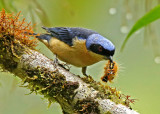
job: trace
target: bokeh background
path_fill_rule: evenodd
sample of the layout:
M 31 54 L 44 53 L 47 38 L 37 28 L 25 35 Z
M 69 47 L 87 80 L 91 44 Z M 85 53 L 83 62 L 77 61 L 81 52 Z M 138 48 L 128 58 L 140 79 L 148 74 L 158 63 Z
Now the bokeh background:
M 125 38 L 127 34 L 136 21 L 138 19 L 151 9 L 160 3 L 160 0 L 0 0 L 0 9 L 5 8 L 9 12 L 16 12 L 22 11 L 21 14 L 25 17 L 28 22 L 36 23 L 35 31 L 38 33 L 44 32 L 41 28 L 41 26 L 56 27 L 54 26 L 82 27 L 92 29 L 98 32 L 109 39 L 115 44 L 116 48 L 116 53 L 113 59 L 119 64 L 119 68 L 118 77 L 114 81 L 114 83 L 110 83 L 109 86 L 116 87 L 118 91 L 119 89 L 123 94 L 130 95 L 132 99 L 137 99 L 135 103 L 131 105 L 133 109 L 143 114 L 160 114 L 160 46 L 160 31 L 159 33 L 160 22 L 159 20 L 141 29 L 134 34 L 129 40 L 123 52 L 120 52 L 120 49 Z M 25 95 L 31 92 L 27 89 L 19 86 L 21 85 L 21 80 L 13 75 L 6 72 L 0 72 L 0 114 L 62 114 L 60 106 L 56 103 L 52 104 L 50 108 L 47 107 L 48 101 L 41 96 L 34 93 L 27 95 Z M 100 77 L 102 76 L 104 71 L 103 68 L 106 62 L 107 61 L 102 61 L 89 67 L 87 73 L 92 75 L 95 80 L 100 81 Z M 53 54 L 40 42 L 37 49 L 48 57 L 54 59 Z M 71 71 L 76 74 L 81 74 L 81 69 L 72 66 Z

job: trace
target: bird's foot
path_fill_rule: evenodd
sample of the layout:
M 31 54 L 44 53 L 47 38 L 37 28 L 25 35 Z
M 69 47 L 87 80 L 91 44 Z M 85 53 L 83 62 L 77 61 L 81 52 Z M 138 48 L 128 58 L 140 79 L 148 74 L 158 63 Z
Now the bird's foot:
M 83 73 L 84 76 L 88 77 L 90 76 L 86 73 Z
M 82 74 L 87 77 L 88 77 L 90 76 L 86 74 L 87 67 L 82 67 Z
M 70 64 L 64 63 L 59 64 L 61 63 L 57 64 L 59 65 L 68 71 L 70 70 L 71 66 L 68 65 Z
M 55 67 L 56 69 L 59 64 L 58 58 L 56 57 L 53 62 L 54 69 Z
M 57 55 L 53 62 L 54 68 L 57 68 L 58 65 L 65 69 L 69 71 L 71 67 L 66 63 L 67 64 L 63 63 L 60 63 L 57 57 Z

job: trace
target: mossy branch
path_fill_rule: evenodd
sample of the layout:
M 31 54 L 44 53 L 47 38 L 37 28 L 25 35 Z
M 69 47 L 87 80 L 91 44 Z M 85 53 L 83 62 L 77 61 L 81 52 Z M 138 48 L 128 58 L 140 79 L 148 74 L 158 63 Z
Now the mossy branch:
M 111 113 L 116 114 L 138 114 L 137 112 L 129 108 L 129 99 L 124 99 L 124 97 L 119 94 L 117 90 L 109 87 L 106 88 L 102 85 L 93 80 L 91 77 L 86 78 L 86 77 L 82 78 L 71 73 L 62 67 L 54 64 L 52 60 L 49 59 L 37 51 L 33 49 L 35 45 L 35 40 L 29 40 L 29 35 L 24 34 L 26 30 L 28 33 L 32 32 L 30 26 L 23 26 L 24 22 L 25 21 L 19 22 L 17 16 L 10 18 L 11 15 L 6 15 L 4 9 L 0 15 L 1 17 L 0 22 L 0 66 L 4 71 L 8 71 L 13 74 L 21 78 L 24 83 L 32 91 L 30 92 L 35 92 L 42 95 L 49 100 L 50 103 L 54 102 L 58 102 L 62 108 L 63 113 L 72 114 L 74 113 L 97 114 Z
M 70 113 L 94 113 L 106 113 L 108 112 L 116 114 L 122 113 L 125 114 L 136 114 L 138 113 L 121 104 L 117 104 L 110 100 L 111 99 L 106 99 L 109 95 L 106 94 L 97 90 L 92 87 L 92 84 L 85 83 L 80 77 L 73 74 L 66 70 L 60 66 L 54 66 L 53 61 L 49 59 L 40 53 L 34 50 L 28 49 L 30 48 L 25 48 L 17 43 L 14 47 L 16 47 L 12 49 L 18 53 L 22 53 L 22 49 L 23 49 L 23 53 L 20 57 L 14 56 L 13 52 L 11 49 L 8 52 L 2 51 L 2 46 L 4 45 L 0 45 L 1 56 L 3 56 L 0 61 L 1 67 L 6 70 L 7 70 L 11 73 L 12 73 L 21 78 L 24 82 L 28 82 L 28 86 L 31 90 L 43 95 L 48 98 L 50 102 L 57 101 L 61 106 L 63 110 L 63 112 Z M 1 44 L 3 42 L 1 41 L 0 41 Z

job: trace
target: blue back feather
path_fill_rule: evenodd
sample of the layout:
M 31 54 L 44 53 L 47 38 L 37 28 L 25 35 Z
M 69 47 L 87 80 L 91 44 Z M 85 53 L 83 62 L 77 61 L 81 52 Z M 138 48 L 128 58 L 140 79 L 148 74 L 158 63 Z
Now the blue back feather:
M 73 40 L 76 36 L 78 39 L 82 39 L 86 40 L 87 39 L 89 35 L 96 33 L 97 32 L 87 29 L 82 28 L 78 28 L 74 27 L 76 28 L 62 27 L 56 27 L 52 28 L 42 27 L 44 29 L 54 37 L 55 37 L 60 40 L 71 46 L 73 45 Z

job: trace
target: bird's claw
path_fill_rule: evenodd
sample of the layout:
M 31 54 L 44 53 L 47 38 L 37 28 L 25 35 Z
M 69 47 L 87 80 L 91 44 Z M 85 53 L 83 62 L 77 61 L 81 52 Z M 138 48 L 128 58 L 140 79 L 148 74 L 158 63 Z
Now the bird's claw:
M 66 63 L 65 63 L 60 64 L 59 62 L 58 66 L 59 65 L 68 71 L 70 70 L 71 66 L 70 66 Z
M 86 74 L 86 71 L 87 67 L 82 67 L 82 74 L 87 77 L 88 77 L 90 76 Z
M 53 62 L 54 69 L 55 67 L 56 69 L 59 63 L 58 58 L 56 57 Z
M 58 65 L 69 71 L 71 67 L 66 63 L 67 64 L 63 63 L 60 63 L 57 57 L 57 54 L 53 62 L 54 68 L 57 68 Z M 67 68 L 66 69 L 66 67 L 67 67 Z

